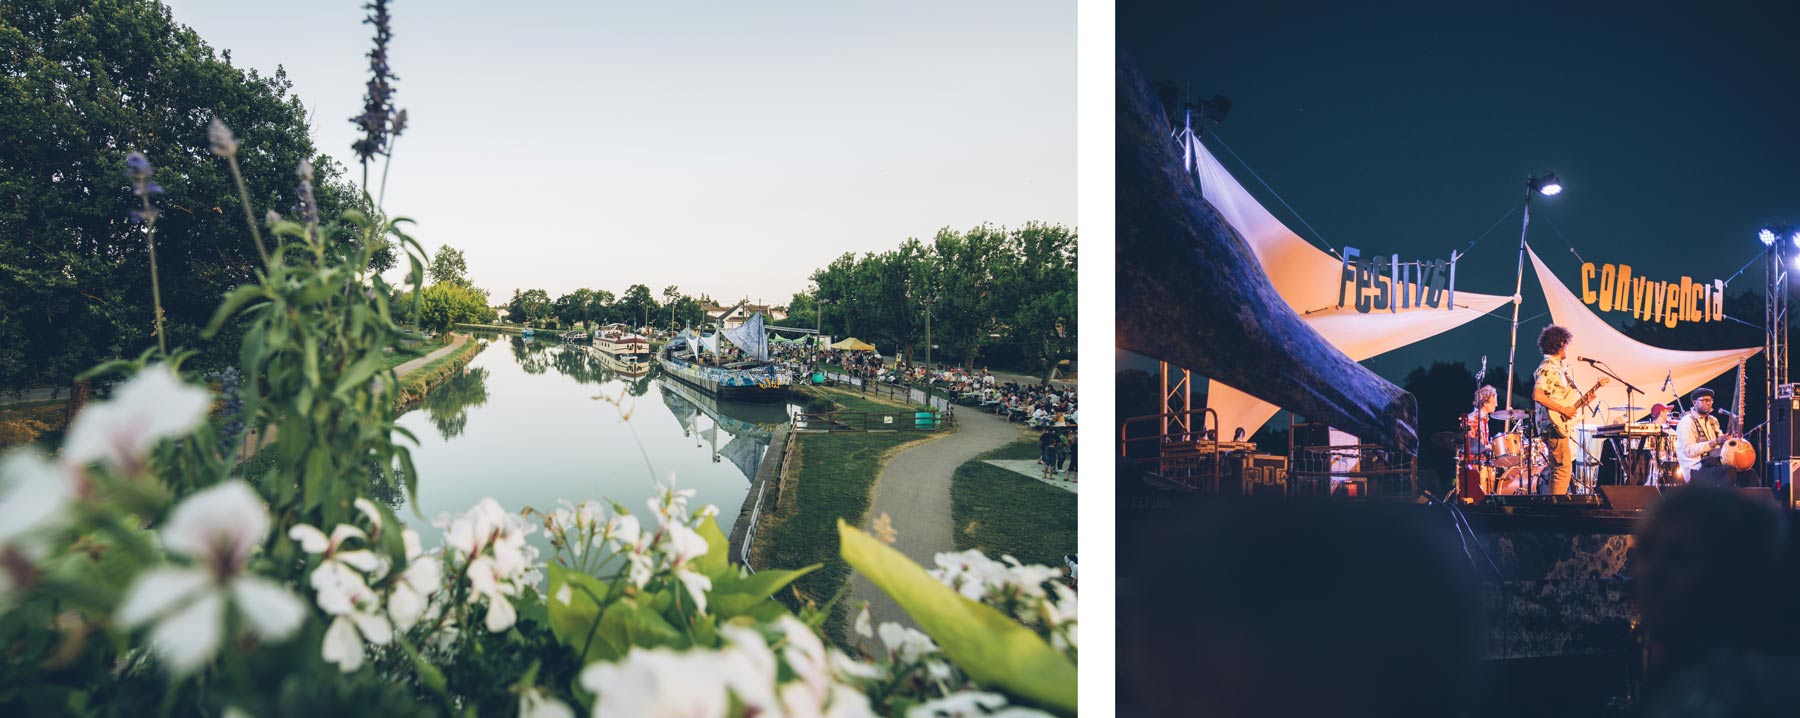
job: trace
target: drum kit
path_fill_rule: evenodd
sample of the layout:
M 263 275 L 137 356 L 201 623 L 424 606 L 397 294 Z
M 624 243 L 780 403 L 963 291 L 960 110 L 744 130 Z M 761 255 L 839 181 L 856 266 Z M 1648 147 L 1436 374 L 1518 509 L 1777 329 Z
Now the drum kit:
M 1465 500 L 1479 501 L 1489 495 L 1523 494 L 1532 491 L 1531 477 L 1550 465 L 1547 446 L 1541 438 L 1526 435 L 1524 428 L 1531 422 L 1522 422 L 1517 428 L 1490 436 L 1485 442 L 1468 435 L 1457 454 L 1458 476 L 1458 491 Z M 1492 412 L 1488 420 L 1510 422 L 1530 418 L 1530 412 L 1518 409 L 1505 409 Z M 1481 427 L 1478 434 L 1487 435 L 1486 427 Z
M 1487 496 L 1537 493 L 1539 480 L 1547 481 L 1551 458 L 1545 440 L 1536 434 L 1530 411 L 1519 409 L 1493 410 L 1488 420 L 1508 422 L 1509 429 L 1480 441 L 1475 435 L 1487 435 L 1486 427 L 1464 433 L 1456 452 L 1458 493 L 1467 501 L 1480 502 Z M 1622 441 L 1614 446 L 1614 454 L 1621 457 L 1621 483 L 1666 486 L 1683 482 L 1675 448 L 1674 411 L 1659 403 L 1648 422 L 1599 425 L 1584 423 L 1575 427 L 1571 494 L 1595 494 L 1605 441 Z M 1642 410 L 1638 407 L 1622 406 L 1608 409 L 1627 418 Z

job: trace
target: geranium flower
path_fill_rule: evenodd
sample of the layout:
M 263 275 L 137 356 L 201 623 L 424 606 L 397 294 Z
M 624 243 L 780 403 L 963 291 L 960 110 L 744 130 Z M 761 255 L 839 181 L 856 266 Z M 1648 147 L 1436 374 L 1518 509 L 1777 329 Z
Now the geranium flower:
M 635 718 L 708 718 L 725 715 L 729 705 L 729 693 L 721 663 L 716 653 L 701 651 L 678 652 L 665 648 L 632 650 L 622 661 L 614 663 L 598 662 L 590 665 L 581 672 L 579 679 L 582 686 L 597 696 L 593 709 L 594 718 L 625 716 Z
M 343 544 L 352 538 L 366 541 L 366 536 L 362 530 L 347 524 L 338 524 L 328 536 L 315 526 L 299 524 L 290 529 L 289 537 L 299 543 L 302 550 L 309 554 L 322 556 L 320 564 L 311 574 L 311 583 L 317 594 L 317 601 L 321 609 L 334 615 L 348 614 L 353 605 L 351 596 L 368 590 L 363 575 L 384 571 L 384 561 L 369 549 L 342 550 Z
M 939 698 L 911 708 L 906 713 L 907 718 L 1054 718 L 1051 714 L 1032 708 L 1009 705 L 1005 697 L 999 694 L 975 691 L 964 691 Z
M 194 560 L 194 567 L 154 567 L 137 578 L 117 610 L 115 620 L 127 630 L 154 621 L 149 642 L 164 656 L 168 670 L 177 675 L 187 674 L 210 660 L 222 642 L 227 606 L 234 605 L 250 633 L 265 640 L 281 640 L 292 634 L 306 618 L 306 605 L 281 584 L 247 573 L 248 559 L 267 537 L 271 522 L 262 501 L 246 483 L 234 479 L 194 493 L 175 507 L 159 534 L 167 551 Z
M 423 552 L 418 534 L 410 529 L 405 529 L 402 534 L 408 563 L 406 568 L 398 577 L 389 597 L 388 612 L 396 627 L 403 632 L 411 629 L 423 615 L 430 598 L 442 587 L 442 573 L 440 560 Z
M 490 631 L 499 632 L 510 628 L 516 620 L 516 613 L 508 597 L 519 595 L 525 587 L 535 585 L 542 576 L 536 562 L 538 550 L 527 543 L 526 537 L 535 527 L 516 514 L 507 513 L 493 498 L 484 498 L 465 514 L 440 519 L 444 532 L 446 556 L 461 564 L 471 587 L 470 603 L 487 602 L 488 608 L 485 624 Z
M 55 532 L 62 526 L 68 505 L 75 497 L 75 484 L 67 469 L 53 464 L 36 451 L 27 449 L 11 452 L 0 464 L 0 606 L 5 602 L 16 588 L 30 580 L 33 565 L 48 555 Z
M 144 458 L 158 441 L 190 433 L 204 421 L 211 402 L 210 394 L 205 390 L 185 383 L 166 364 L 157 364 L 144 369 L 118 389 L 110 401 L 92 403 L 71 422 L 62 457 L 69 464 L 81 466 L 100 461 L 128 474 L 142 470 Z
M 703 613 L 706 609 L 706 593 L 711 587 L 711 578 L 692 569 L 692 560 L 705 554 L 709 547 L 704 537 L 680 522 L 666 525 L 668 540 L 663 546 L 663 550 L 669 561 L 669 565 L 674 575 L 686 588 L 696 605 L 697 610 Z
M 359 669 L 363 663 L 365 642 L 371 645 L 385 645 L 392 640 L 392 627 L 387 617 L 380 612 L 380 601 L 366 586 L 361 592 L 350 594 L 351 608 L 337 615 L 325 633 L 321 648 L 321 655 L 326 661 L 337 665 L 342 672 L 349 673 Z
M 545 693 L 540 687 L 533 686 L 521 692 L 520 697 L 519 718 L 575 718 L 574 710 L 566 703 Z

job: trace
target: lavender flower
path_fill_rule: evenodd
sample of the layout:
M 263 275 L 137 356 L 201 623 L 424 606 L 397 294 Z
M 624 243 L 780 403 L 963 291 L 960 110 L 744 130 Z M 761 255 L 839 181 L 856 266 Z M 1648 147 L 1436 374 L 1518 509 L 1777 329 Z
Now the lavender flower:
M 208 134 L 211 151 L 216 155 L 223 158 L 228 158 L 234 155 L 238 149 L 239 143 L 229 128 L 215 117 L 210 123 L 208 129 Z
M 221 443 L 228 448 L 234 445 L 244 432 L 246 424 L 242 415 L 243 399 L 240 393 L 242 374 L 236 367 L 229 367 L 222 372 L 220 380 L 220 393 L 224 398 L 224 405 L 222 415 L 226 422 L 221 430 Z
M 364 22 L 375 26 L 374 47 L 369 53 L 371 78 L 367 84 L 364 113 L 350 120 L 364 131 L 363 138 L 353 143 L 352 148 L 365 164 L 374 156 L 385 151 L 388 143 L 388 135 L 395 119 L 392 101 L 393 91 L 391 83 L 398 78 L 391 74 L 388 62 L 388 43 L 392 37 L 387 0 L 373 0 L 364 6 L 371 12 Z
M 310 161 L 302 160 L 295 171 L 301 181 L 296 189 L 299 200 L 293 211 L 312 229 L 316 240 L 316 227 L 319 221 L 318 209 L 312 185 L 314 171 Z
M 135 183 L 147 180 L 154 171 L 145 155 L 140 152 L 134 151 L 127 155 L 125 162 L 127 176 Z

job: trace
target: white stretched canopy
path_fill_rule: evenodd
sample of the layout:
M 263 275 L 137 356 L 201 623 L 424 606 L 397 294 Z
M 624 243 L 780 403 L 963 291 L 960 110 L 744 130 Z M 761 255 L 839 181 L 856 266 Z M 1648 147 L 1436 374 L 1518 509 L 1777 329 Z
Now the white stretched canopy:
M 1279 294 L 1315 331 L 1353 360 L 1361 361 L 1453 329 L 1510 301 L 1508 297 L 1455 291 L 1453 308 L 1417 306 L 1360 313 L 1352 306 L 1338 308 L 1338 288 L 1343 270 L 1342 260 L 1316 248 L 1277 220 L 1236 181 L 1188 128 L 1180 135 L 1185 159 L 1199 176 L 1203 196 L 1248 243 Z M 1277 407 L 1217 381 L 1209 381 L 1206 404 L 1218 414 L 1221 436 L 1229 436 L 1239 426 L 1252 435 L 1276 413 Z
M 1685 351 L 1657 348 L 1629 338 L 1584 305 L 1532 251 L 1530 257 L 1554 322 L 1574 334 L 1568 350 L 1569 365 L 1577 386 L 1586 391 L 1604 374 L 1576 357 L 1600 359 L 1615 373 L 1644 392 L 1633 397 L 1635 411 L 1610 411 L 1615 407 L 1626 407 L 1627 390 L 1616 381 L 1601 389 L 1584 413 L 1590 423 L 1602 424 L 1647 418 L 1650 405 L 1679 397 L 1685 402 L 1690 392 L 1723 373 L 1735 369 L 1739 361 L 1759 353 L 1760 347 L 1706 351 Z M 1534 346 L 1534 337 L 1520 337 L 1520 366 L 1530 370 L 1537 364 L 1525 357 L 1539 357 Z M 1729 407 L 1734 397 L 1718 397 L 1720 407 Z
M 725 337 L 744 352 L 748 358 L 763 361 L 768 359 L 768 344 L 763 319 L 761 313 L 756 313 L 748 320 L 736 328 L 721 330 Z

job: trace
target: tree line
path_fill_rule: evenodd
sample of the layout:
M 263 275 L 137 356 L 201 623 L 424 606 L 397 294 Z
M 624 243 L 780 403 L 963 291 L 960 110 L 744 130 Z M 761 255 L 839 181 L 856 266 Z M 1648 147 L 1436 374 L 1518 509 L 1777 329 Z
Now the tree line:
M 590 327 L 611 323 L 672 328 L 704 325 L 710 318 L 703 307 L 713 302 L 705 293 L 697 297 L 685 294 L 675 285 L 667 286 L 657 295 L 645 284 L 633 284 L 621 294 L 588 288 L 577 289 L 553 299 L 542 289 L 516 289 L 506 307 L 506 319 L 511 322 L 546 328 L 564 328 L 579 325 Z
M 792 297 L 783 326 L 820 327 L 826 335 L 856 337 L 874 343 L 882 352 L 924 359 L 927 316 L 929 312 L 933 362 L 975 367 L 989 364 L 1046 374 L 1061 362 L 1075 357 L 1077 329 L 1077 231 L 1060 225 L 1030 223 L 1013 229 L 984 224 L 961 232 L 944 228 L 928 242 L 912 238 L 886 253 L 844 254 L 811 275 L 813 288 Z

